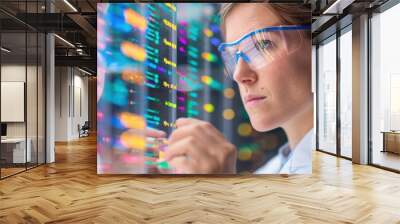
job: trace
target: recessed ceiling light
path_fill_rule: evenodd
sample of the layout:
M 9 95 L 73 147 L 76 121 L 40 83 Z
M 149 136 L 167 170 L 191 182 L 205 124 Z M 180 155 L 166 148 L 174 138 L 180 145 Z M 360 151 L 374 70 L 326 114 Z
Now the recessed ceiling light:
M 78 67 L 78 71 L 79 70 L 84 73 L 91 76 L 92 74 L 87 71 L 82 69 Z
M 69 0 L 64 0 L 64 1 L 73 11 L 78 12 L 78 10 L 69 2 L 67 1 Z
M 65 39 L 60 36 L 56 34 L 53 35 L 68 45 L 74 48 L 75 48 L 75 45 L 74 45 Z
M 356 0 L 336 0 L 333 4 L 328 7 L 322 14 L 342 14 L 344 9 L 353 3 Z

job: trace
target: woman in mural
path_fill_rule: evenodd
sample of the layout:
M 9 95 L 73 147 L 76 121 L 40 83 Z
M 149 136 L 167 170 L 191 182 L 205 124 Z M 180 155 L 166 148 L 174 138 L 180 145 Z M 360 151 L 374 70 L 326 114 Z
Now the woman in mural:
M 279 127 L 283 128 L 289 141 L 280 148 L 278 154 L 255 172 L 259 174 L 298 174 L 311 173 L 312 168 L 313 110 L 313 95 L 311 91 L 311 39 L 310 28 L 311 18 L 310 9 L 295 4 L 239 3 L 225 3 L 221 7 L 222 27 L 226 43 L 220 45 L 219 49 L 223 57 L 227 72 L 238 84 L 242 100 L 254 129 L 261 132 L 268 131 Z M 165 154 L 165 158 L 174 169 L 174 173 L 236 173 L 236 147 L 226 140 L 223 135 L 210 123 L 196 119 L 186 118 L 181 118 L 176 121 L 177 129 L 172 132 L 168 139 L 168 149 Z

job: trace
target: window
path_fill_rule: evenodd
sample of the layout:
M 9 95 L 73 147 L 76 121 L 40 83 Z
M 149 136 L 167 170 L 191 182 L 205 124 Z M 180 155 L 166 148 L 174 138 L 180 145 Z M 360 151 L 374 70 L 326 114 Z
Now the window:
M 318 144 L 317 146 L 320 150 L 332 153 L 336 153 L 336 40 L 336 36 L 333 36 L 325 42 L 319 45 L 318 52 L 318 76 L 317 80 L 318 96 Z
M 400 3 L 381 13 L 373 15 L 371 19 L 371 61 L 371 89 L 370 108 L 371 130 L 372 152 L 371 156 L 373 164 L 397 170 L 400 170 L 400 105 L 399 101 L 400 93 L 400 64 L 398 61 L 398 52 L 400 52 L 400 34 L 395 27 L 398 27 L 398 21 L 400 21 Z
M 4 178 L 37 166 L 41 164 L 45 163 L 45 60 L 46 56 L 45 49 L 45 34 L 17 20 L 11 16 L 1 12 L 0 17 L 6 22 L 0 23 L 0 89 L 1 94 L 0 101 L 2 136 L 0 147 L 0 178 Z M 12 10 L 17 10 L 19 16 L 28 15 L 25 13 L 40 13 L 45 2 L 41 1 L 28 2 L 24 1 L 1 1 L 0 6 L 5 6 Z
M 352 158 L 352 35 L 351 26 L 347 26 L 342 32 L 340 39 L 340 154 L 345 157 Z

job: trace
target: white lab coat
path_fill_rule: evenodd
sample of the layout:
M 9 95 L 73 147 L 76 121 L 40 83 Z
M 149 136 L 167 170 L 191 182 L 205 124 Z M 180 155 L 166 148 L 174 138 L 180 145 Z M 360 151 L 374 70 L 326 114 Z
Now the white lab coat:
M 264 165 L 256 170 L 255 174 L 312 174 L 312 161 L 313 141 L 314 133 L 312 128 L 301 140 L 295 147 L 292 151 L 287 143 L 280 147 L 277 155 L 270 160 Z

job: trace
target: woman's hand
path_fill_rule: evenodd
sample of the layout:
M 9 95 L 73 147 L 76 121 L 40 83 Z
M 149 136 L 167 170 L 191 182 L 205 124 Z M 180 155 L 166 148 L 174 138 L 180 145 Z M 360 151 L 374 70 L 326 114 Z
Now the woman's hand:
M 177 130 L 173 131 L 168 140 L 168 146 L 165 154 L 165 158 L 174 169 L 175 172 L 186 174 L 206 174 L 236 173 L 236 147 L 226 140 L 223 135 L 212 125 L 208 122 L 190 118 L 181 118 L 176 121 Z
M 146 143 L 150 143 L 151 146 L 146 148 L 146 152 L 151 153 L 155 153 L 157 156 L 159 152 L 159 147 L 153 147 L 154 142 L 158 139 L 162 138 L 166 138 L 166 133 L 163 131 L 156 129 L 150 128 L 146 128 L 145 137 L 146 135 Z M 147 165 L 147 173 L 155 174 L 164 173 L 163 170 L 159 170 L 157 166 L 158 165 Z M 154 164 L 158 161 L 158 157 L 149 157 L 145 156 L 145 161 L 154 163 Z
M 145 132 L 146 137 L 161 138 L 166 137 L 166 133 L 163 131 L 156 129 L 150 128 L 146 128 L 146 134 Z

